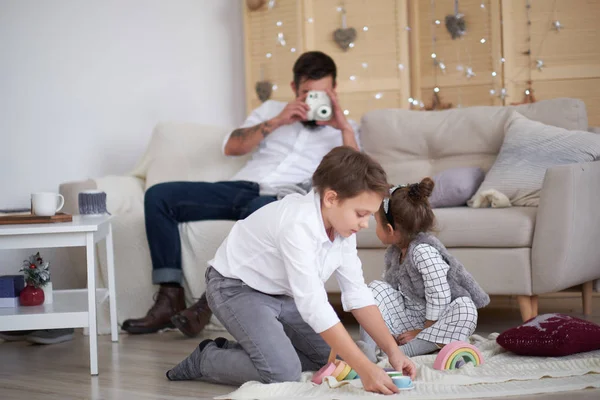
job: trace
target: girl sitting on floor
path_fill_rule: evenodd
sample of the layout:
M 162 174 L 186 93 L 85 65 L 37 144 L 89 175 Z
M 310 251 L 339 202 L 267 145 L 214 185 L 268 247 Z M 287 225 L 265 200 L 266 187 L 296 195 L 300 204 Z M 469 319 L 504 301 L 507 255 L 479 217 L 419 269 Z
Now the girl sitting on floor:
M 430 353 L 453 341 L 466 341 L 475 331 L 478 315 L 477 309 L 484 307 L 489 303 L 489 297 L 459 261 L 451 255 L 442 243 L 429 232 L 433 227 L 435 219 L 428 199 L 435 183 L 428 177 L 419 183 L 396 186 L 390 189 L 390 193 L 375 216 L 377 224 L 377 236 L 383 244 L 389 245 L 385 255 L 385 270 L 382 281 L 374 281 L 369 285 L 388 328 L 405 354 L 410 357 Z M 376 361 L 376 344 L 365 330 L 361 328 L 359 346 L 370 360 Z

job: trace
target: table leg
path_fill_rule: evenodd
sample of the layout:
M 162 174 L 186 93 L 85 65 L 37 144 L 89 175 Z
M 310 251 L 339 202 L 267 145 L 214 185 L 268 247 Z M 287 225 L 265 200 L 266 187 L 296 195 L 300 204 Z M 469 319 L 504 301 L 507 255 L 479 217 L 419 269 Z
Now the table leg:
M 87 270 L 87 281 L 88 303 L 89 329 L 90 366 L 91 375 L 98 375 L 98 360 L 97 337 L 96 299 L 95 260 L 95 246 L 93 233 L 86 233 L 86 248 Z
M 118 342 L 117 312 L 115 276 L 114 263 L 114 254 L 113 243 L 112 228 L 109 223 L 108 234 L 106 238 L 106 245 L 108 269 L 108 284 L 110 303 L 110 313 L 111 335 L 112 342 Z

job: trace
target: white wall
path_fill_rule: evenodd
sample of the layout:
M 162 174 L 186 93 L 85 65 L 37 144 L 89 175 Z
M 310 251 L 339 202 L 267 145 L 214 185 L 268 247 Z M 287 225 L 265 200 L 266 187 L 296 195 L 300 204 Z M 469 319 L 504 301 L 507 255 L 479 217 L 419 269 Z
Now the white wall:
M 0 5 L 0 208 L 28 205 L 30 193 L 36 191 L 57 191 L 59 183 L 111 174 L 122 174 L 131 169 L 145 148 L 154 125 L 161 120 L 189 121 L 225 125 L 239 124 L 245 115 L 244 69 L 241 8 L 239 0 L 107 0 L 94 2 L 75 0 L 1 0 Z M 16 272 L 27 251 L 0 251 L 0 274 Z M 44 254 L 55 264 L 69 263 L 60 253 L 44 250 Z

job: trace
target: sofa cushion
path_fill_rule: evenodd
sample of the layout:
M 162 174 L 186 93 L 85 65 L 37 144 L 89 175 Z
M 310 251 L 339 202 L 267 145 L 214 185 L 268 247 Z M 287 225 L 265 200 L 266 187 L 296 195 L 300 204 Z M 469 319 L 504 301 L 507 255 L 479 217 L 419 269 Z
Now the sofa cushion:
M 439 239 L 448 247 L 483 247 L 500 248 L 531 247 L 533 239 L 537 209 L 526 207 L 515 207 L 499 209 L 472 209 L 468 207 L 456 207 L 454 208 L 443 208 L 434 210 L 437 221 L 436 227 Z
M 493 189 L 497 190 L 507 196 L 513 206 L 538 206 L 544 177 L 547 169 L 554 166 L 568 164 L 576 164 L 598 160 L 600 156 L 600 135 L 585 131 L 572 131 L 532 121 L 518 113 L 514 112 L 506 123 L 505 136 L 504 141 L 496 160 L 477 192 Z M 469 202 L 470 206 L 475 199 L 476 195 Z
M 502 144 L 504 136 L 504 126 L 512 111 L 516 110 L 530 119 L 572 130 L 587 130 L 588 126 L 585 104 L 581 100 L 571 99 L 552 99 L 529 104 L 508 107 L 492 106 L 473 107 L 436 111 L 415 111 L 400 109 L 376 110 L 366 113 L 361 120 L 361 144 L 366 152 L 380 162 L 388 174 L 389 182 L 416 182 L 427 176 L 432 176 L 444 170 L 456 167 L 477 166 L 486 171 L 491 167 Z
M 525 207 L 515 207 L 499 209 L 473 209 L 468 207 L 434 208 L 436 219 L 436 235 L 447 248 L 465 247 L 502 248 L 531 247 L 535 223 L 537 208 Z M 357 233 L 357 244 L 359 248 L 384 248 L 375 233 L 376 225 L 373 217 L 368 228 Z
M 443 171 L 432 177 L 435 185 L 429 199 L 430 203 L 433 208 L 448 207 L 456 207 L 464 205 L 478 189 L 484 179 L 485 175 L 484 171 L 478 167 L 458 167 Z

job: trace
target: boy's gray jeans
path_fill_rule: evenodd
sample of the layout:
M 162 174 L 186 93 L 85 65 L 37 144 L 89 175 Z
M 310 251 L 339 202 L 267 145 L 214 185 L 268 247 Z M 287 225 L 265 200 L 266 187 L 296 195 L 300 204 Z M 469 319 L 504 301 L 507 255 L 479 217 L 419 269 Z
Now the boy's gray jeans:
M 214 342 L 207 345 L 201 353 L 201 367 L 202 380 L 221 384 L 240 385 L 248 381 L 256 381 L 267 383 L 290 381 L 298 381 L 302 371 L 316 371 L 326 364 L 331 349 L 322 338 L 301 317 L 292 298 L 284 295 L 270 295 L 254 290 L 240 280 L 224 277 L 210 266 L 206 273 L 207 297 L 211 310 L 237 342 L 229 342 L 226 348 L 219 348 Z

